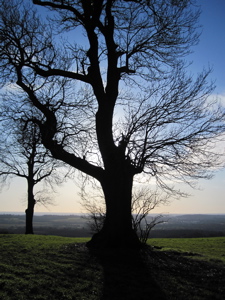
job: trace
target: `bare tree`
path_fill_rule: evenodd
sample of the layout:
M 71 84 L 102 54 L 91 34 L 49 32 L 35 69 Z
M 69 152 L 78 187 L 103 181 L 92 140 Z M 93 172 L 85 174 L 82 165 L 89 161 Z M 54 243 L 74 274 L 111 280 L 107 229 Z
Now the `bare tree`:
M 188 75 L 184 60 L 185 55 L 189 54 L 191 47 L 197 43 L 199 36 L 197 29 L 199 12 L 192 0 L 179 1 L 159 0 L 155 1 L 139 0 L 94 0 L 90 1 L 52 0 L 33 0 L 39 9 L 45 10 L 49 21 L 40 20 L 32 6 L 28 7 L 19 2 L 1 0 L 0 19 L 0 41 L 1 73 L 2 83 L 14 82 L 28 97 L 31 105 L 39 110 L 42 118 L 34 120 L 40 129 L 43 144 L 51 153 L 53 157 L 62 161 L 99 182 L 102 188 L 106 205 L 106 218 L 102 230 L 93 237 L 89 245 L 110 246 L 137 246 L 141 243 L 132 227 L 131 210 L 131 202 L 133 181 L 140 173 L 148 178 L 154 178 L 160 187 L 175 193 L 168 182 L 177 180 L 191 184 L 193 180 L 210 177 L 210 171 L 220 165 L 219 156 L 214 150 L 215 143 L 225 131 L 224 118 L 224 109 L 216 102 L 209 101 L 208 97 L 213 90 L 213 86 L 207 82 L 209 71 L 205 71 L 195 76 Z M 50 101 L 46 94 L 46 90 L 51 83 L 56 83 L 67 79 L 67 89 L 63 90 L 62 97 Z
M 132 198 L 132 221 L 133 227 L 138 236 L 141 243 L 146 244 L 150 234 L 150 232 L 157 224 L 163 223 L 167 221 L 164 217 L 162 213 L 155 216 L 148 216 L 157 207 L 167 205 L 169 202 L 170 195 L 161 192 L 151 190 L 145 187 L 145 188 L 134 189 L 134 192 Z
M 57 167 L 59 164 L 51 157 L 49 152 L 41 143 L 41 139 L 39 129 L 37 125 L 29 121 L 19 109 L 17 105 L 8 99 L 4 99 L 8 101 L 6 106 L 2 105 L 1 110 L 1 130 L 2 134 L 1 138 L 0 157 L 0 181 L 2 185 L 6 184 L 13 177 L 17 176 L 26 179 L 27 183 L 27 207 L 25 211 L 26 215 L 26 225 L 25 234 L 33 234 L 33 222 L 34 208 L 37 203 L 45 205 L 53 204 L 53 199 L 46 194 L 47 189 L 40 189 L 36 193 L 34 189 L 37 185 L 44 182 L 48 183 L 49 187 L 53 188 L 53 183 L 60 184 L 60 176 L 56 173 L 58 172 Z M 30 112 L 30 117 L 34 115 Z
M 93 234 L 101 232 L 102 228 L 103 228 L 106 216 L 105 208 L 100 205 L 99 203 L 87 201 L 84 201 L 82 204 L 84 208 L 86 213 L 89 215 L 84 217 L 88 222 L 92 235 Z

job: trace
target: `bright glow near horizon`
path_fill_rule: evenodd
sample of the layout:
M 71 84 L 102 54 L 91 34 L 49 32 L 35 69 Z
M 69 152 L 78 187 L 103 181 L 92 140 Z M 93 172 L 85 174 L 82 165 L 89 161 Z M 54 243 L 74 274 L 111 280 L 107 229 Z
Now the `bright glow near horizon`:
M 163 206 L 155 209 L 152 213 L 188 214 L 220 214 L 225 213 L 225 192 L 225 171 L 217 171 L 213 179 L 209 180 L 201 180 L 199 183 L 199 189 L 195 190 L 182 186 L 183 190 L 188 191 L 191 195 L 190 197 L 172 201 L 168 206 Z M 81 205 L 80 206 L 79 190 L 74 183 L 71 181 L 66 183 L 58 189 L 56 194 L 52 194 L 55 200 L 55 205 L 48 206 L 48 209 L 41 205 L 36 205 L 35 212 L 58 213 L 80 213 L 85 212 Z M 5 189 L 0 195 L 0 212 L 24 212 L 26 207 L 26 183 L 21 179 L 15 178 L 13 181 L 9 189 Z
M 217 87 L 214 93 L 224 101 L 225 97 L 225 61 L 224 57 L 225 41 L 224 35 L 225 21 L 224 15 L 225 11 L 225 0 L 203 1 L 199 0 L 196 2 L 202 6 L 202 15 L 199 22 L 203 25 L 203 32 L 201 36 L 199 45 L 193 48 L 194 52 L 189 59 L 194 61 L 190 69 L 193 74 L 202 70 L 205 65 L 206 69 L 209 66 L 213 67 L 213 72 L 211 76 L 212 80 L 216 80 Z M 195 190 L 185 187 L 184 190 L 189 192 L 193 196 L 179 200 L 175 200 L 169 206 L 159 207 L 152 212 L 157 213 L 186 214 L 190 213 L 203 214 L 220 214 L 225 213 L 225 169 L 216 172 L 214 178 L 210 180 L 201 180 L 199 183 L 200 190 Z M 58 188 L 57 193 L 53 195 L 56 206 L 49 206 L 47 210 L 44 206 L 39 205 L 35 207 L 35 212 L 79 213 L 84 211 L 79 203 L 80 200 L 78 194 L 79 190 L 73 182 L 69 181 Z M 0 212 L 24 212 L 26 207 L 26 181 L 15 177 L 8 189 L 4 188 L 0 195 Z M 181 189 L 184 188 L 182 184 Z M 222 148 L 225 150 L 225 146 Z

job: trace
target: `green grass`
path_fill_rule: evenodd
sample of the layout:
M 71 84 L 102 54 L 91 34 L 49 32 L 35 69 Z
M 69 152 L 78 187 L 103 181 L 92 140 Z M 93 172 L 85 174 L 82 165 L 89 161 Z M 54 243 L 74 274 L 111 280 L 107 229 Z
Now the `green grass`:
M 30 299 L 47 300 L 92 300 L 159 299 L 173 299 L 178 290 L 185 294 L 184 298 L 177 297 L 176 299 L 208 299 L 213 295 L 214 299 L 224 299 L 215 296 L 215 286 L 213 291 L 207 289 L 212 287 L 211 269 L 207 276 L 207 283 L 198 284 L 200 280 L 192 281 L 193 276 L 182 278 L 181 271 L 179 263 L 171 269 L 170 261 L 157 259 L 158 249 L 152 257 L 154 264 L 150 265 L 135 252 L 130 251 L 118 252 L 112 250 L 102 253 L 89 252 L 83 244 L 89 240 L 88 238 L 70 238 L 54 236 L 30 235 L 19 235 L 1 234 L 0 239 L 0 299 L 9 300 L 25 300 Z M 160 247 L 165 250 L 197 253 L 202 255 L 203 260 L 224 261 L 225 238 L 209 238 L 205 239 L 152 239 L 148 241 L 150 245 Z M 200 296 L 189 295 L 190 287 Z M 186 277 L 186 270 L 184 266 L 184 274 Z M 167 281 L 167 285 L 163 286 Z
M 75 243 L 84 242 L 89 239 L 75 238 L 69 238 L 50 236 L 22 235 L 0 235 L 0 299 L 8 300 L 15 299 L 67 299 L 74 299 L 73 294 L 79 299 L 97 299 L 91 296 L 98 292 L 96 289 L 99 285 L 98 281 L 101 276 L 101 270 L 93 270 L 93 266 L 92 262 L 88 263 L 89 257 L 85 257 L 85 255 L 75 251 L 66 251 L 66 247 Z M 90 296 L 89 291 L 92 291 Z
M 150 239 L 148 240 L 148 244 L 152 246 L 158 247 L 162 247 L 162 251 L 172 251 L 185 252 L 188 256 L 192 256 L 195 258 L 210 261 L 216 261 L 225 263 L 225 237 L 215 237 L 211 238 L 172 238 Z
M 56 247 L 57 249 L 61 246 L 65 244 L 76 243 L 84 243 L 91 239 L 89 238 L 75 238 L 65 237 L 55 236 L 35 235 L 31 235 L 11 234 L 0 234 L 0 249 L 3 250 L 10 249 L 14 249 L 18 247 L 18 249 L 30 250 L 37 251 Z

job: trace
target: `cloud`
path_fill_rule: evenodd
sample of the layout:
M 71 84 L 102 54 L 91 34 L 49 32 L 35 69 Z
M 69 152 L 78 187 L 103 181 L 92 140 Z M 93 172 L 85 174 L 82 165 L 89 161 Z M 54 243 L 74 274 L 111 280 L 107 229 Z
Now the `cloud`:
M 225 107 L 225 92 L 221 94 L 212 94 L 208 97 L 208 101 L 216 101 L 221 104 L 221 105 Z

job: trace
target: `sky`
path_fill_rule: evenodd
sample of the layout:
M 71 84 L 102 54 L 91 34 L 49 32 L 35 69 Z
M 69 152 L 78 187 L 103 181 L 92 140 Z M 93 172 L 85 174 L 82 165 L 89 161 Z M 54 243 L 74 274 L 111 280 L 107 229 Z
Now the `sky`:
M 202 13 L 200 19 L 200 23 L 202 26 L 202 32 L 199 44 L 193 48 L 194 53 L 189 56 L 188 60 L 193 61 L 190 69 L 192 73 L 198 73 L 205 67 L 211 66 L 213 71 L 210 77 L 215 80 L 216 88 L 213 94 L 220 98 L 225 105 L 225 17 L 225 0 L 197 0 L 197 3 L 201 5 Z M 187 214 L 225 214 L 225 168 L 216 172 L 212 180 L 199 180 L 198 189 L 194 190 L 184 186 L 184 190 L 191 194 L 188 198 L 184 198 L 179 200 L 175 200 L 168 206 L 159 207 L 152 212 L 155 213 Z M 54 213 L 76 213 L 85 212 L 80 203 L 80 199 L 78 194 L 79 190 L 73 181 L 69 180 L 55 190 L 58 191 L 53 195 L 56 205 L 52 205 L 47 208 L 38 204 L 35 208 L 35 212 Z M 17 178 L 13 178 L 9 186 L 5 187 L 0 194 L 0 212 L 24 212 L 26 208 L 26 180 Z

